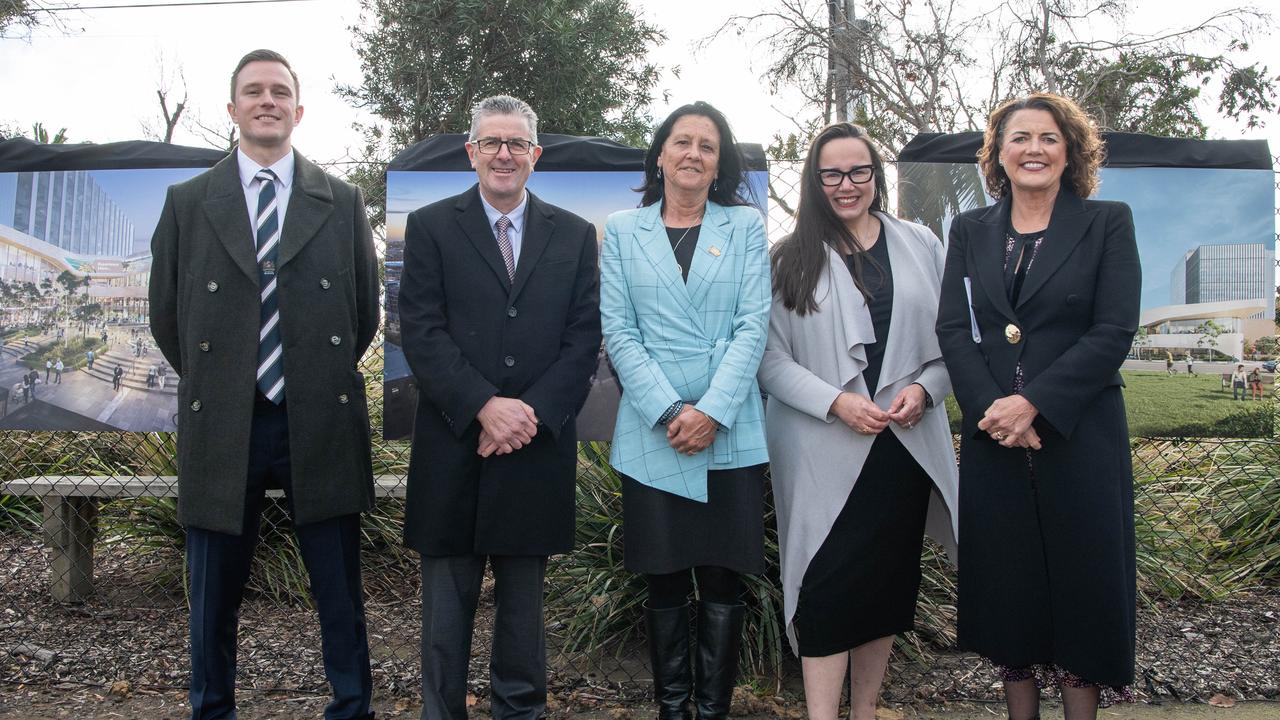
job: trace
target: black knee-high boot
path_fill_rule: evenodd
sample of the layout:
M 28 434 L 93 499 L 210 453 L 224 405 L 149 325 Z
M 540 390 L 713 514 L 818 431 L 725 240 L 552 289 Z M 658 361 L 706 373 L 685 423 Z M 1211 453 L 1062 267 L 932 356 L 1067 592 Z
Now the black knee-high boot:
M 699 604 L 696 633 L 697 637 L 696 659 L 695 702 L 699 720 L 720 720 L 728 716 L 737 674 L 741 631 L 745 613 L 745 605 L 739 603 L 730 605 L 704 601 Z
M 664 609 L 653 609 L 646 607 L 645 611 L 648 628 L 648 640 L 654 683 L 655 698 L 659 709 L 658 720 L 692 720 L 693 716 L 690 704 L 693 680 L 690 661 L 689 624 L 689 604 L 680 607 Z

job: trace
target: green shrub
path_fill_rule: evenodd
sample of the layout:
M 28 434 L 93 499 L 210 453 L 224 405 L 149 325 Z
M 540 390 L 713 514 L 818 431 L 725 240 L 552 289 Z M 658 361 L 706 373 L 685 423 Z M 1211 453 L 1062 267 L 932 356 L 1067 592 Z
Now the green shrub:
M 57 341 L 43 345 L 37 350 L 24 356 L 20 361 L 24 365 L 29 368 L 39 370 L 45 370 L 45 361 L 51 361 L 55 363 L 60 359 L 64 362 L 65 372 L 75 369 L 87 363 L 85 353 L 90 350 L 94 350 L 96 354 L 105 347 L 99 338 L 91 337 L 84 337 L 66 341 Z

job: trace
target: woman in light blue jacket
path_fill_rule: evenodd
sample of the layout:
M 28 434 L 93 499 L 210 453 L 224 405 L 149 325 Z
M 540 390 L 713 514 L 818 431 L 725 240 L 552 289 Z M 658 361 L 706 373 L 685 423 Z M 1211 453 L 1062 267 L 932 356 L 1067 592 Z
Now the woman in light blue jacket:
M 761 215 L 746 203 L 743 162 L 726 119 L 713 106 L 700 102 L 676 109 L 657 130 L 647 156 L 641 208 L 612 214 L 607 223 L 601 257 L 601 313 L 607 349 L 623 390 L 610 461 L 623 478 L 626 568 L 646 576 L 650 595 L 646 613 L 660 719 L 692 718 L 691 698 L 701 720 L 727 717 L 735 677 L 743 611 L 740 574 L 763 571 L 763 475 L 767 460 L 762 403 L 755 376 L 765 345 L 771 296 L 766 239 Z M 694 574 L 698 581 L 696 662 L 691 670 L 688 626 Z

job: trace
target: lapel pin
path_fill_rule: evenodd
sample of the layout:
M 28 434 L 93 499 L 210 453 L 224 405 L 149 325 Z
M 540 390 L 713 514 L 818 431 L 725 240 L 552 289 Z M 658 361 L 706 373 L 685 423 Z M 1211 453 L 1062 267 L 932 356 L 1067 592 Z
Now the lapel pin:
M 711 246 L 708 251 L 712 256 L 718 257 L 722 254 L 719 248 L 715 246 Z

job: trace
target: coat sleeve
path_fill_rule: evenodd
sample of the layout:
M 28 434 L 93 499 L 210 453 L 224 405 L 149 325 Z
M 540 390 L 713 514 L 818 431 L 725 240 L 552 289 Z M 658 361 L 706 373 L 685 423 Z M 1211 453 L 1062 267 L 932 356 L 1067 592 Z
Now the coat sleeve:
M 764 351 L 769 319 L 771 298 L 770 268 L 763 222 L 758 212 L 751 209 L 743 213 L 747 219 L 746 226 L 745 263 L 733 320 L 732 337 L 719 365 L 715 368 L 709 388 L 695 403 L 697 408 L 726 428 L 732 427 L 738 412 L 750 392 L 756 392 L 756 375 Z
M 979 343 L 973 341 L 971 325 L 971 309 L 965 287 L 965 280 L 970 274 L 967 259 L 967 243 L 966 220 L 958 217 L 953 223 L 950 231 L 942 282 L 936 328 L 939 343 L 955 396 L 964 417 L 976 423 L 995 400 L 1005 395 L 989 370 L 986 359 Z M 941 399 L 934 395 L 935 403 Z
M 461 438 L 486 402 L 498 393 L 498 388 L 483 376 L 465 357 L 449 333 L 445 292 L 443 262 L 438 241 L 418 212 L 409 214 L 405 232 L 404 263 L 399 298 L 399 306 L 403 352 L 424 397 L 443 412 L 456 437 Z
M 1079 339 L 1025 386 L 1022 393 L 1058 432 L 1069 438 L 1083 411 L 1102 388 L 1110 384 L 1129 351 L 1139 321 L 1141 286 L 1141 272 L 1132 213 L 1127 205 L 1117 202 L 1107 214 L 1103 248 L 1096 271 L 1092 324 Z
M 590 389 L 588 381 L 597 363 L 601 342 L 601 325 L 599 307 L 600 291 L 595 227 L 588 224 L 581 245 L 570 308 L 562 331 L 558 359 L 522 394 L 521 399 L 533 408 L 541 422 L 558 438 L 562 428 L 581 408 Z
M 357 187 L 354 191 L 353 227 L 354 231 L 354 278 L 356 287 L 357 329 L 356 363 L 360 361 L 376 336 L 379 324 L 379 299 L 380 291 L 377 254 L 374 245 L 363 196 Z
M 169 187 L 160 217 L 152 236 L 151 245 L 152 260 L 148 288 L 150 329 L 158 347 L 165 359 L 178 375 L 182 375 L 182 370 L 178 325 L 177 299 L 178 295 L 178 244 L 179 226 L 177 221 L 173 188 Z
M 600 314 L 607 351 L 623 389 L 623 401 L 630 403 L 650 427 L 655 427 L 663 414 L 672 404 L 681 399 L 658 363 L 649 354 L 643 345 L 636 312 L 631 300 L 621 249 L 622 239 L 616 219 L 610 218 L 606 223 L 605 235 L 600 260 Z
M 792 349 L 792 326 L 793 312 L 786 309 L 780 299 L 774 297 L 765 348 L 759 368 L 758 379 L 762 390 L 770 395 L 770 401 L 777 401 L 825 422 L 833 422 L 835 418 L 829 411 L 831 406 L 842 391 L 819 377 L 808 368 L 796 361 Z

